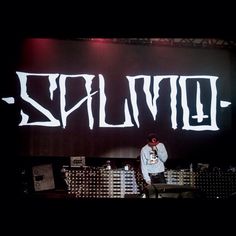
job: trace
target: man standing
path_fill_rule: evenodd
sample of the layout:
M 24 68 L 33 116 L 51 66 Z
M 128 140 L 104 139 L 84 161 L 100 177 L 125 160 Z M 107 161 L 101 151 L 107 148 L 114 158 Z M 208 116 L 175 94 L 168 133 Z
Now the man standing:
M 164 164 L 167 160 L 168 156 L 166 149 L 163 143 L 159 142 L 156 134 L 154 133 L 150 133 L 147 138 L 147 143 L 146 145 L 142 147 L 140 155 L 141 170 L 143 177 L 147 184 L 166 183 L 166 180 L 164 174 L 165 168 Z

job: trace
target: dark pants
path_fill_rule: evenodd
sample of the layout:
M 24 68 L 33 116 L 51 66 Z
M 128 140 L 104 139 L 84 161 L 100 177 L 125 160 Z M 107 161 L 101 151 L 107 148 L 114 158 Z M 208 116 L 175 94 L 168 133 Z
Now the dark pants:
M 166 180 L 164 174 L 164 172 L 160 172 L 162 173 L 154 174 L 149 174 L 151 180 L 151 184 L 155 184 L 162 183 L 166 184 Z

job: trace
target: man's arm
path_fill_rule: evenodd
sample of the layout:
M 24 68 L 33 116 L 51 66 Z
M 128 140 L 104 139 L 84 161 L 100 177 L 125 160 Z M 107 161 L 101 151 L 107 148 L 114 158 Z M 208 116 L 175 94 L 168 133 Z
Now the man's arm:
M 163 143 L 159 143 L 157 149 L 158 158 L 163 162 L 165 162 L 167 160 L 168 156 L 167 150 L 166 149 Z
M 146 163 L 145 154 L 142 148 L 140 156 L 141 162 L 141 170 L 143 177 L 147 184 L 151 184 L 150 176 L 148 174 Z

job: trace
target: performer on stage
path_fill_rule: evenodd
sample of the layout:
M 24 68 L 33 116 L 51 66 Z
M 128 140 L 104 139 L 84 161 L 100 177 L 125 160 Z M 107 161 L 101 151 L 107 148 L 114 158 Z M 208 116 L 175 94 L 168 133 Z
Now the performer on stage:
M 163 183 L 167 183 L 164 175 L 165 167 L 164 163 L 165 163 L 168 157 L 168 155 L 164 144 L 160 142 L 159 141 L 157 137 L 156 133 L 150 133 L 147 138 L 147 144 L 141 148 L 140 158 L 141 170 L 143 177 L 147 184 Z

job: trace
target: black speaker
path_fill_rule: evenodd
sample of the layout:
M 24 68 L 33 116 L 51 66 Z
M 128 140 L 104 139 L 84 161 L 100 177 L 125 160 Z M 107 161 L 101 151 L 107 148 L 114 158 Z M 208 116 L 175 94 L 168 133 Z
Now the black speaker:
M 191 199 L 196 198 L 204 198 L 204 197 L 201 192 L 197 189 L 191 186 L 181 185 L 160 184 L 151 184 L 153 185 L 148 185 L 144 190 L 145 197 L 148 198 L 166 198 L 164 199 L 172 198 L 176 199 L 191 198 Z

